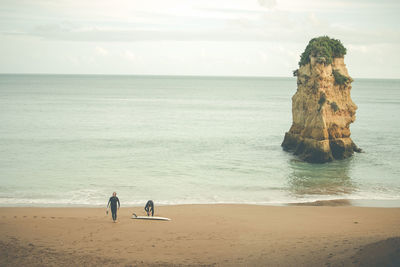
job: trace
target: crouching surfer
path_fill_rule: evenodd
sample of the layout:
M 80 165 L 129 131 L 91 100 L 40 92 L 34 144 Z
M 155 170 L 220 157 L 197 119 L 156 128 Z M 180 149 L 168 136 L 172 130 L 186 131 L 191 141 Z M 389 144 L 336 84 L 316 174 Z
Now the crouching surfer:
M 116 197 L 116 192 L 113 192 L 112 198 L 111 196 L 108 202 L 106 212 L 108 215 L 108 208 L 110 205 L 111 209 L 113 222 L 115 222 L 117 219 L 117 203 L 118 205 L 118 211 L 120 207 L 120 202 L 117 196 Z
M 154 216 L 154 204 L 152 200 L 149 200 L 146 204 L 144 210 L 145 208 L 145 210 L 147 214 L 147 216 L 149 216 L 151 211 L 151 216 Z

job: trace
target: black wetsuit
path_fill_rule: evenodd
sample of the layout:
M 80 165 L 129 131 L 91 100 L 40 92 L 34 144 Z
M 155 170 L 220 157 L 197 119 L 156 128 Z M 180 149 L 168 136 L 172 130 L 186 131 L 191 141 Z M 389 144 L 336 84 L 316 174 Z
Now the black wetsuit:
M 119 197 L 113 196 L 112 197 L 111 196 L 107 205 L 107 208 L 109 204 L 110 205 L 112 214 L 112 219 L 115 221 L 117 218 L 117 202 L 118 204 L 118 209 L 120 206 L 120 202 L 118 198 Z
M 152 200 L 150 200 L 146 203 L 145 208 L 145 210 L 147 213 L 150 212 L 150 209 L 153 217 L 154 215 L 154 204 Z

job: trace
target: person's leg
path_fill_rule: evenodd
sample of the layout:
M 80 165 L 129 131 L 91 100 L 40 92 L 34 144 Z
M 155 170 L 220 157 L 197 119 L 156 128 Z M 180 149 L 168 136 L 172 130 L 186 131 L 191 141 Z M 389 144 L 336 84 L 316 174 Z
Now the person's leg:
M 111 207 L 112 214 L 112 218 L 114 222 L 116 219 L 116 210 L 118 209 Z
M 152 210 L 152 216 L 154 216 L 154 205 L 151 210 Z

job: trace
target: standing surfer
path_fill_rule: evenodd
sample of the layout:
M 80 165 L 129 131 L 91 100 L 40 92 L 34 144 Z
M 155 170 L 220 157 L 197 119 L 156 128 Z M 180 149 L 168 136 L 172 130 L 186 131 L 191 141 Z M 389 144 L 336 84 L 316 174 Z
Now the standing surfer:
M 111 196 L 108 202 L 106 212 L 108 215 L 108 208 L 110 205 L 111 209 L 113 222 L 115 222 L 117 218 L 117 202 L 118 204 L 118 211 L 120 207 L 120 202 L 117 196 L 116 197 L 116 192 L 113 192 L 112 198 Z

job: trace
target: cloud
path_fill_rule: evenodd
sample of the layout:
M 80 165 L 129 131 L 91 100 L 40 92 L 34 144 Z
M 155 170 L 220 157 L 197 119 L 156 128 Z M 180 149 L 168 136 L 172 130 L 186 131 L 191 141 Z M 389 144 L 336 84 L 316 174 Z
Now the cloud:
M 133 53 L 129 50 L 125 50 L 124 55 L 124 57 L 130 61 L 132 61 L 136 60 L 136 57 L 134 53 Z
M 310 13 L 309 18 L 310 22 L 315 26 L 320 26 L 321 24 L 320 20 L 319 20 L 315 14 L 316 13 Z
M 206 27 L 193 30 L 174 27 L 169 28 L 129 27 L 115 27 L 81 26 L 69 24 L 51 25 L 44 25 L 36 27 L 32 31 L 6 32 L 2 32 L 3 35 L 14 36 L 29 36 L 38 37 L 42 39 L 81 42 L 129 42 L 152 41 L 226 41 L 273 42 L 279 42 L 283 43 L 290 42 L 305 42 L 314 37 L 322 35 L 328 35 L 334 38 L 340 39 L 344 42 L 358 44 L 389 43 L 399 44 L 400 40 L 400 30 L 387 29 L 378 31 L 371 31 L 368 29 L 361 29 L 340 24 L 331 24 L 318 20 L 315 15 L 308 16 L 295 20 L 284 14 L 277 14 L 259 18 L 256 20 L 238 19 L 232 20 L 226 20 L 224 25 L 220 27 Z M 105 56 L 108 52 L 98 50 L 97 53 Z
M 267 53 L 263 51 L 259 51 L 259 55 L 261 60 L 267 62 L 268 60 L 268 54 Z
M 193 2 L 187 1 L 174 3 L 183 5 L 168 6 L 162 1 L 155 5 L 146 4 L 139 1 L 134 2 L 117 0 L 115 8 L 107 1 L 98 0 L 102 3 L 90 9 L 89 2 L 82 1 L 63 1 L 55 3 L 47 0 L 39 0 L 42 8 L 46 7 L 50 13 L 41 14 L 42 10 L 30 10 L 35 2 L 25 0 L 29 7 L 14 7 L 18 12 L 3 15 L 0 30 L 0 34 L 12 36 L 22 35 L 37 37 L 42 39 L 81 42 L 127 42 L 150 41 L 230 41 L 293 42 L 307 42 L 310 38 L 321 35 L 329 35 L 349 43 L 400 43 L 400 30 L 391 25 L 395 24 L 368 25 L 368 21 L 359 21 L 357 17 L 352 20 L 338 19 L 337 13 L 342 8 L 348 15 L 359 7 L 365 5 L 358 1 L 348 3 L 344 1 L 335 2 L 329 1 L 322 1 L 314 5 L 312 11 L 303 11 L 295 8 L 287 9 L 290 3 L 296 7 L 301 4 L 294 2 L 270 0 L 260 0 L 251 3 L 241 2 L 217 3 L 205 0 L 195 6 Z M 307 0 L 301 3 L 308 7 L 312 6 L 315 1 Z M 24 27 L 14 21 L 24 20 Z M 8 1 L 9 5 L 14 5 L 12 1 Z M 334 13 L 330 8 L 335 8 Z
M 364 54 L 368 53 L 369 50 L 367 46 L 365 45 L 359 45 L 349 44 L 345 47 L 347 47 L 349 51 L 354 52 L 359 52 Z
M 96 48 L 95 46 L 95 53 L 102 56 L 107 56 L 109 54 L 108 50 L 105 49 L 105 48 L 97 46 Z
M 259 5 L 266 8 L 271 8 L 275 7 L 277 3 L 276 0 L 258 0 Z

